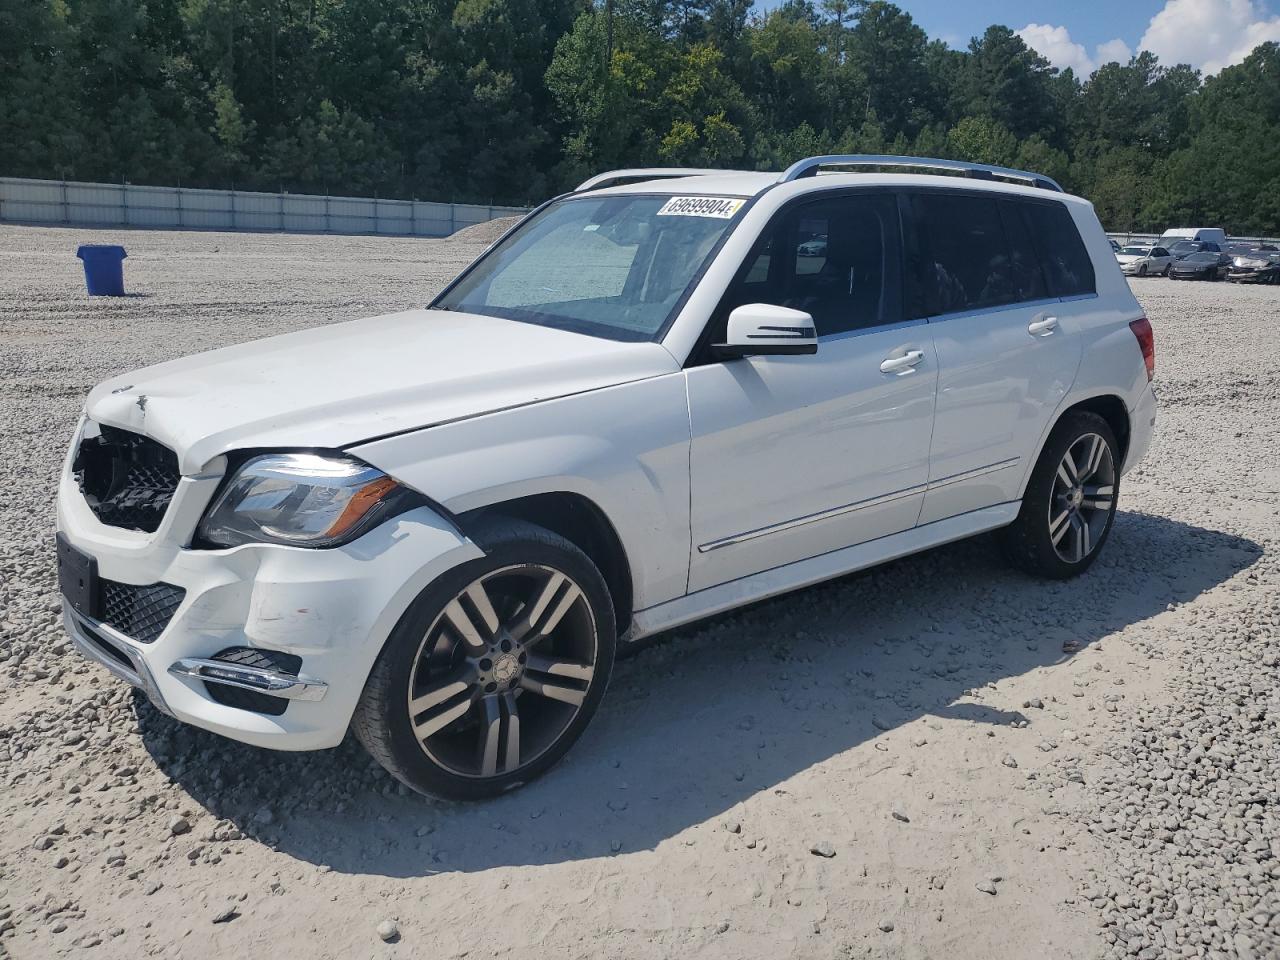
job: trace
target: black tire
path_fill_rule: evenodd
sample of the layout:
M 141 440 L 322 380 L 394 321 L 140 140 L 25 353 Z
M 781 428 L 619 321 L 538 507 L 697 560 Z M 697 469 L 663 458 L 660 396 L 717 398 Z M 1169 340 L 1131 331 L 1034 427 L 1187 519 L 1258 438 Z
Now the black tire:
M 352 721 L 352 730 L 371 755 L 397 779 L 415 791 L 448 799 L 473 800 L 500 795 L 545 773 L 569 750 L 591 720 L 606 690 L 615 658 L 616 636 L 613 608 L 605 581 L 591 559 L 570 541 L 544 528 L 521 520 L 496 517 L 481 521 L 470 535 L 487 555 L 448 571 L 422 591 L 402 616 L 373 667 Z M 500 596 L 491 608 L 501 626 L 493 638 L 518 636 L 514 627 L 507 633 L 510 620 L 533 610 L 529 616 L 549 621 L 548 612 L 572 601 L 572 605 L 545 634 L 528 623 L 527 646 L 539 645 L 526 659 L 521 642 L 513 646 L 521 665 L 519 678 L 505 677 L 497 695 L 492 692 L 500 661 L 511 663 L 511 656 L 493 651 L 489 658 L 474 660 L 490 672 L 474 679 L 477 670 L 463 642 L 454 643 L 450 656 L 464 655 L 460 669 L 468 672 L 467 688 L 443 703 L 467 707 L 467 712 L 421 740 L 413 727 L 428 713 L 412 714 L 409 706 L 425 669 L 438 652 L 430 637 L 438 630 L 441 638 L 462 635 L 451 628 L 446 608 L 463 609 L 473 628 L 484 619 L 472 602 L 455 603 L 486 576 L 507 583 L 549 571 L 565 578 L 565 585 L 536 587 L 550 597 L 542 608 L 535 602 L 503 608 Z M 506 755 L 498 763 L 508 764 L 513 725 L 518 756 L 525 746 L 530 706 L 540 705 L 548 724 L 547 741 L 530 760 L 491 774 L 465 770 L 465 746 L 472 720 L 477 739 L 476 771 L 487 756 L 485 730 L 492 739 L 492 753 Z M 568 632 L 584 636 L 588 626 L 594 627 L 594 661 L 581 654 L 573 660 L 593 666 L 588 677 L 565 680 L 535 671 L 535 658 L 548 663 L 548 646 L 559 649 Z M 535 677 L 545 681 L 540 689 L 573 686 L 582 701 L 567 708 L 558 697 L 525 689 L 526 679 L 539 686 Z M 431 744 L 442 738 L 453 752 L 450 758 L 430 754 Z M 428 679 L 438 690 L 459 685 L 446 675 Z M 576 709 L 570 718 L 557 719 L 550 711 Z M 579 587 L 578 600 L 567 601 L 572 586 Z M 439 714 L 452 712 L 434 704 L 428 709 Z
M 1085 572 L 1099 555 L 1110 533 L 1118 500 L 1120 456 L 1114 433 L 1103 418 L 1093 413 L 1079 411 L 1066 414 L 1053 429 L 1032 472 L 1017 519 L 1001 532 L 1002 545 L 1011 563 L 1028 573 L 1052 579 L 1067 579 Z M 1076 499 L 1074 505 L 1066 504 L 1060 492 L 1065 485 L 1059 472 L 1068 451 L 1076 451 L 1089 436 L 1097 436 L 1106 445 L 1105 459 L 1110 471 L 1101 475 L 1108 483 L 1094 486 L 1095 492 L 1110 488 L 1109 495 L 1096 494 L 1093 500 Z M 1068 515 L 1063 540 L 1055 541 L 1053 523 L 1064 509 Z M 1072 556 L 1073 551 L 1062 546 L 1065 540 L 1069 545 L 1082 539 L 1088 547 L 1081 558 Z M 1077 519 L 1085 526 L 1085 532 L 1077 536 Z M 1087 479 L 1078 484 L 1082 497 L 1087 486 Z M 1104 499 L 1109 501 L 1105 509 L 1089 505 L 1102 503 Z
M 1145 277 L 1147 274 L 1147 268 L 1146 264 L 1142 264 L 1138 269 L 1138 277 Z

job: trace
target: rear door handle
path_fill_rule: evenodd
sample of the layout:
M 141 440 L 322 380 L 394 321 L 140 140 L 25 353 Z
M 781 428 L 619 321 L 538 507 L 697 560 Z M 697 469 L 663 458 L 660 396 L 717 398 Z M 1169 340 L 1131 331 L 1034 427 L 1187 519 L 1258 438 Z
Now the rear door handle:
M 1027 328 L 1028 332 L 1034 336 L 1048 336 L 1056 331 L 1058 324 L 1058 318 L 1049 316 L 1030 322 Z
M 880 365 L 881 372 L 887 374 L 896 374 L 900 375 L 912 372 L 913 368 L 923 360 L 924 352 L 920 350 L 909 350 L 902 356 L 886 358 Z

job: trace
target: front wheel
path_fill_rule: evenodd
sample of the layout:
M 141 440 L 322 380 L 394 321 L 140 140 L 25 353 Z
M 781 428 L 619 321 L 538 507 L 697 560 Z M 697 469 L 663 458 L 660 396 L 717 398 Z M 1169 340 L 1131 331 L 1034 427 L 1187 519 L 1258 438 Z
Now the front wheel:
M 564 755 L 586 727 L 603 696 L 612 669 L 616 643 L 613 609 L 604 579 L 590 559 L 567 539 L 528 522 L 499 518 L 471 534 L 487 555 L 448 571 L 424 590 L 401 618 L 371 672 L 353 720 L 353 730 L 372 756 L 399 780 L 416 791 L 454 799 L 477 799 L 497 795 L 539 776 Z
M 1092 565 L 1110 533 L 1118 498 L 1119 470 L 1118 446 L 1109 424 L 1099 415 L 1082 411 L 1066 414 L 1052 432 L 1029 479 L 1017 520 L 1003 531 L 1003 544 L 1010 561 L 1027 572 L 1055 579 L 1065 579 L 1082 573 Z
M 1147 273 L 1147 267 L 1144 263 L 1138 267 L 1137 275 L 1141 277 L 1145 277 Z

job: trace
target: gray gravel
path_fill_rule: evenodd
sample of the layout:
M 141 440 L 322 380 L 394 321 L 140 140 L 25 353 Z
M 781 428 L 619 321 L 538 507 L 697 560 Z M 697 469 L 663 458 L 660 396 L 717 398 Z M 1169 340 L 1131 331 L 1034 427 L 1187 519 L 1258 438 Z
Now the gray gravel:
M 1126 479 L 1114 536 L 1093 572 L 1070 584 L 1044 584 L 1008 572 L 987 539 L 948 548 L 683 630 L 620 665 L 605 709 L 567 763 L 540 784 L 491 804 L 458 807 L 411 798 L 350 742 L 335 750 L 294 756 L 255 750 L 171 722 L 70 650 L 57 621 L 51 550 L 53 484 L 85 392 L 100 379 L 129 368 L 244 339 L 421 304 L 491 239 L 455 241 L 0 228 L 0 484 L 0 817 L 0 953 L 41 958 L 91 948 L 94 956 L 234 954 L 275 942 L 274 957 L 367 955 L 391 915 L 408 947 L 441 956 L 509 954 L 746 957 L 1031 957 L 1280 957 L 1280 455 L 1280 289 L 1146 280 L 1134 285 L 1156 328 L 1161 404 L 1157 441 L 1144 465 Z M 129 299 L 84 297 L 76 244 L 123 241 Z

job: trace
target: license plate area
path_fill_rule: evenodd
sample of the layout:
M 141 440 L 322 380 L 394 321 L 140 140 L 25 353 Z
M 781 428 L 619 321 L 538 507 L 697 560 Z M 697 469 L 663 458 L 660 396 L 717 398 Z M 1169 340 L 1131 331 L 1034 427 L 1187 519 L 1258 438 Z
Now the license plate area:
M 99 581 L 96 559 L 74 547 L 60 532 L 56 537 L 58 578 L 60 591 L 72 609 L 84 616 L 94 618 L 98 609 Z

